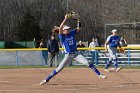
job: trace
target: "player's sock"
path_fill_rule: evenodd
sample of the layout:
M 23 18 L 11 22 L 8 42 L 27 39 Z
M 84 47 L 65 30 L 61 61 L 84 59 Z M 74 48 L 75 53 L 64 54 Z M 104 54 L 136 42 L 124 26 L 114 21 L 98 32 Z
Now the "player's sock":
M 89 67 L 98 75 L 100 75 L 100 73 L 98 69 L 92 64 L 90 64 Z
M 56 70 L 54 70 L 46 79 L 47 82 L 57 74 Z
M 114 68 L 117 69 L 118 67 L 117 59 L 115 59 L 113 60 L 114 66 Z
M 105 69 L 108 69 L 112 61 L 108 61 L 105 67 Z

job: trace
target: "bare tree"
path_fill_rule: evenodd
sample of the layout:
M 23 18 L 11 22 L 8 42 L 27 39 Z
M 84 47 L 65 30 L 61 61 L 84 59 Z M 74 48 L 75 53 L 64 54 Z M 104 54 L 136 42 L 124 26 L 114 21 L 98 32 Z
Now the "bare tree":
M 71 10 L 78 12 L 80 15 L 80 19 L 82 23 L 82 32 L 77 35 L 77 39 L 80 40 L 86 41 L 90 41 L 92 37 L 97 37 L 102 44 L 104 41 L 104 24 L 109 23 L 115 23 L 132 22 L 136 22 L 140 21 L 140 15 L 139 17 L 140 11 L 140 1 L 138 0 L 0 0 L 0 40 L 10 41 L 31 40 L 38 37 L 43 38 L 47 40 L 51 34 L 51 30 L 55 25 L 59 25 L 63 19 L 65 14 L 68 12 L 73 11 Z M 67 23 L 69 24 L 73 27 L 75 27 L 75 21 L 71 20 Z M 33 17 L 32 21 L 28 20 L 24 17 Z M 28 26 L 30 22 L 30 27 L 23 26 L 24 23 L 24 25 L 28 24 Z M 22 36 L 23 32 L 26 35 Z M 34 36 L 30 37 L 30 35 L 31 34 Z

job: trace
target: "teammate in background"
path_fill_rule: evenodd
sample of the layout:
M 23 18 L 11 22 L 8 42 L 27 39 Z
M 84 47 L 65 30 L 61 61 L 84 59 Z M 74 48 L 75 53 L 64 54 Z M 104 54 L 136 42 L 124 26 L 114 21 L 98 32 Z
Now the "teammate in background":
M 117 54 L 116 56 L 117 51 L 117 47 L 119 47 L 121 49 L 120 43 L 118 42 L 120 42 L 120 38 L 117 34 L 117 30 L 115 29 L 112 30 L 112 35 L 110 35 L 107 39 L 105 43 L 105 50 L 107 51 L 108 50 L 110 56 L 109 60 L 106 65 L 105 70 L 106 72 L 110 72 L 110 70 L 108 69 L 111 63 L 113 62 L 114 63 L 114 67 L 115 71 L 119 72 L 118 71 L 122 68 L 120 67 L 118 67 L 117 58 Z
M 99 46 L 99 45 L 96 38 L 92 38 L 92 42 L 90 43 L 89 48 L 93 48 Z M 95 51 L 94 49 L 93 51 Z
M 122 36 L 120 40 L 120 46 L 127 46 L 127 43 L 124 37 Z
M 47 60 L 48 56 L 47 52 L 48 54 L 47 50 L 42 50 L 42 57 L 44 60 L 45 64 L 43 65 L 47 66 Z M 46 45 L 48 44 L 45 44 L 44 39 L 41 39 L 39 46 L 39 48 L 46 48 Z
M 93 49 L 91 50 L 92 58 L 92 62 L 97 61 L 95 62 L 97 65 L 98 59 L 98 51 Z M 92 38 L 92 42 L 90 43 L 89 48 L 94 48 L 98 46 L 99 46 L 99 45 L 96 38 Z M 95 57 L 95 55 L 96 55 L 96 56 Z M 96 60 L 95 61 L 95 59 L 96 59 Z
M 52 39 L 48 40 L 48 44 L 46 45 L 48 45 L 48 49 L 49 59 L 50 67 L 52 67 L 53 63 L 54 60 L 55 62 L 55 66 L 58 66 L 58 62 L 56 61 L 58 61 L 58 57 L 59 47 L 58 42 L 55 38 L 55 35 L 53 34 L 52 33 L 51 38 Z
M 82 48 L 86 46 L 81 42 L 83 41 L 79 41 L 78 46 L 77 44 L 77 48 Z
M 73 30 L 68 30 L 71 28 L 68 26 L 64 25 L 66 22 L 68 18 L 67 14 L 66 13 L 65 18 L 61 24 L 59 30 L 59 38 L 64 48 L 65 54 L 65 56 L 57 68 L 44 80 L 40 83 L 40 85 L 44 85 L 45 84 L 57 74 L 66 66 L 73 60 L 71 59 L 74 59 L 79 62 L 84 64 L 93 70 L 100 78 L 104 78 L 105 80 L 106 76 L 102 74 L 97 70 L 99 69 L 96 69 L 94 65 L 89 63 L 86 58 L 77 52 L 77 48 L 76 44 L 75 35 L 79 32 L 81 27 L 81 23 L 79 21 L 78 24 L 77 28 Z

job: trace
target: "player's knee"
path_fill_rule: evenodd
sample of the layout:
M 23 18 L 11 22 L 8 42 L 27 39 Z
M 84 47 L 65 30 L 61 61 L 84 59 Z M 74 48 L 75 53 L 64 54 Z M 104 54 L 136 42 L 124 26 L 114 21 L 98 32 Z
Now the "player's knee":
M 56 72 L 58 73 L 63 69 L 56 69 Z
M 56 69 L 57 74 L 58 73 L 63 70 L 64 67 L 62 67 L 59 65 Z

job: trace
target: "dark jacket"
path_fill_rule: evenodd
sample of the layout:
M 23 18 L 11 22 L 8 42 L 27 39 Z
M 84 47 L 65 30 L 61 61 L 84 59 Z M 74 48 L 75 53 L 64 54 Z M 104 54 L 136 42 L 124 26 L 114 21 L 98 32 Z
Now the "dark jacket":
M 54 40 L 49 40 L 48 43 L 48 52 L 53 53 L 59 52 L 59 49 L 58 42 L 55 38 Z

